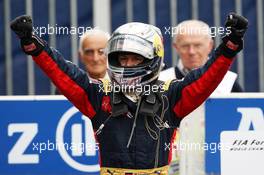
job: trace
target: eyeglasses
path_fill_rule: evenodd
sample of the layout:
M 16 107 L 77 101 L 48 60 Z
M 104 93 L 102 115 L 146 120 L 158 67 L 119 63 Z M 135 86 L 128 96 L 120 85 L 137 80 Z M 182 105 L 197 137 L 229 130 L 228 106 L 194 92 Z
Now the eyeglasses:
M 88 49 L 83 49 L 83 51 L 84 55 L 89 56 L 90 56 L 94 55 L 95 51 L 96 53 L 97 51 L 98 55 L 104 55 L 105 53 L 105 49 L 101 48 L 96 50 L 97 49 L 92 49 L 86 48 Z
M 180 49 L 184 52 L 186 52 L 190 50 L 191 48 L 195 50 L 195 51 L 199 50 L 204 47 L 204 45 L 200 43 L 198 44 L 183 44 L 178 46 L 179 48 Z

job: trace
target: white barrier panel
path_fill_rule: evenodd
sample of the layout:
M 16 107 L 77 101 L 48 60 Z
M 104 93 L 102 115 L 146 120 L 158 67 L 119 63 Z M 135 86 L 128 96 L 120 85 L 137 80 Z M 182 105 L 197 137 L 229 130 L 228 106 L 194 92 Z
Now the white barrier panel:
M 221 152 L 221 175 L 236 175 L 234 174 L 243 175 L 250 175 L 248 174 L 257 175 L 263 175 L 264 169 L 263 165 L 264 159 L 264 130 L 262 131 L 223 131 L 221 134 L 221 143 L 222 147 Z

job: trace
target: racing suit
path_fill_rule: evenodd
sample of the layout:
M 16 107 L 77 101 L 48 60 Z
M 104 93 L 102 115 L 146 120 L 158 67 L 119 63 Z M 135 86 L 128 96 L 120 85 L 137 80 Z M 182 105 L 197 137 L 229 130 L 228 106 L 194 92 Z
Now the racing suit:
M 135 169 L 151 169 L 155 167 L 162 167 L 169 164 L 171 157 L 171 153 L 170 144 L 176 134 L 175 130 L 179 125 L 182 119 L 205 101 L 218 85 L 228 70 L 233 60 L 235 53 L 230 56 L 226 52 L 225 44 L 221 44 L 212 55 L 212 56 L 204 66 L 189 73 L 184 79 L 171 81 L 167 90 L 163 94 L 165 106 L 163 122 L 170 126 L 165 128 L 158 128 L 153 118 L 141 115 L 138 116 L 134 133 L 129 148 L 127 145 L 135 117 L 134 118 L 138 104 L 123 96 L 123 100 L 127 104 L 130 115 L 125 114 L 115 117 L 111 116 L 111 100 L 114 92 L 106 93 L 101 90 L 100 84 L 90 83 L 89 79 L 85 72 L 70 62 L 65 60 L 61 54 L 56 49 L 49 47 L 45 42 L 44 48 L 39 54 L 32 57 L 36 63 L 47 75 L 53 82 L 64 96 L 66 96 L 82 113 L 90 118 L 92 122 L 94 131 L 97 131 L 104 123 L 104 128 L 96 136 L 100 150 L 100 166 L 105 167 Z M 153 130 L 153 134 L 148 132 Z M 146 129 L 151 127 L 151 130 Z

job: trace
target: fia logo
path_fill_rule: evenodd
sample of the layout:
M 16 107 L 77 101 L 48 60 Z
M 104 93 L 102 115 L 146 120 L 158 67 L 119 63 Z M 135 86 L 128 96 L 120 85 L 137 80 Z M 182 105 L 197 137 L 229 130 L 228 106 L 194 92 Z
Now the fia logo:
M 248 107 L 239 107 L 238 109 L 237 107 L 237 112 L 241 113 L 241 120 L 238 129 L 240 131 L 249 131 L 252 124 L 253 130 L 264 130 L 264 117 L 262 109 L 260 108 L 254 107 L 256 108 Z
M 95 141 L 93 130 L 91 122 L 89 118 L 83 115 L 81 117 L 82 121 L 77 123 L 73 124 L 69 121 L 79 113 L 78 109 L 72 106 L 69 110 L 64 113 L 59 122 L 57 128 L 56 135 L 56 139 L 57 145 L 64 145 L 68 142 L 64 140 L 64 136 L 69 133 L 71 138 L 70 142 L 71 146 L 69 150 L 64 146 L 60 146 L 59 153 L 64 161 L 70 166 L 80 171 L 87 172 L 97 172 L 101 169 L 97 161 L 95 164 L 85 164 L 84 161 L 77 161 L 81 157 L 85 156 L 85 160 L 89 160 L 96 156 L 96 151 L 98 147 Z M 66 130 L 70 128 L 70 131 Z M 71 127 L 66 127 L 69 125 Z

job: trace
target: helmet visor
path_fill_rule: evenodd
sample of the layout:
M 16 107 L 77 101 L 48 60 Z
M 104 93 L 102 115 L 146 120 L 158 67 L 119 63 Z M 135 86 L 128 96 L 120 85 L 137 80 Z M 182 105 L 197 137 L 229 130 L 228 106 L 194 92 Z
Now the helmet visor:
M 153 47 L 151 43 L 139 37 L 138 37 L 131 35 L 119 35 L 112 37 L 108 43 L 107 52 L 107 54 L 111 54 L 110 53 L 122 51 L 123 52 L 130 52 L 139 54 L 148 59 L 152 59 L 154 56 L 154 52 Z

